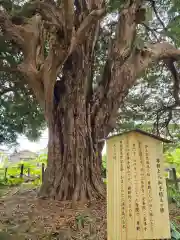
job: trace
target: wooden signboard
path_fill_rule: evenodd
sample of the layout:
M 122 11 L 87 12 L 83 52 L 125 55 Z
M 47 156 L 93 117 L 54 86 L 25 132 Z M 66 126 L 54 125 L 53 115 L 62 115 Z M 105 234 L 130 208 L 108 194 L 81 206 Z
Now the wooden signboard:
M 167 197 L 165 180 L 163 177 L 163 149 L 162 142 L 159 140 L 141 133 L 134 131 L 128 133 L 112 137 L 107 140 L 107 171 L 108 213 L 107 219 L 108 223 L 108 240 L 153 239 L 170 239 L 170 227 L 169 218 Z

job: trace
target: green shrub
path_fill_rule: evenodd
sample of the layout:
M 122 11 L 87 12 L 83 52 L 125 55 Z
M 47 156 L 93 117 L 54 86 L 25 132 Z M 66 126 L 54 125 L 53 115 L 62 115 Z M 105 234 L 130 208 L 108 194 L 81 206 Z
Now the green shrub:
M 169 151 L 168 151 L 164 154 L 165 158 L 165 160 L 166 164 L 171 165 L 173 165 L 176 169 L 177 177 L 180 177 L 180 148 L 175 148 L 177 149 L 173 149 Z
M 6 179 L 0 178 L 0 188 L 5 187 L 7 184 L 8 183 L 4 180 Z
M 30 176 L 29 180 L 30 180 L 32 184 L 36 186 L 41 184 L 42 174 L 42 164 L 43 162 L 46 166 L 47 160 L 47 154 L 40 154 L 36 159 L 26 162 L 28 161 L 21 161 L 15 164 L 9 164 L 7 171 L 6 180 L 5 177 L 5 165 L 1 165 L 0 172 L 0 186 L 14 186 L 22 184 L 25 180 L 25 182 L 28 181 L 28 174 L 30 174 Z M 20 178 L 21 167 L 23 163 L 24 166 L 23 171 L 23 178 Z
M 25 181 L 21 178 L 8 178 L 7 181 L 7 185 L 10 186 L 16 186 L 20 185 Z
M 179 208 L 180 206 L 180 192 L 177 190 L 176 189 L 173 185 L 169 185 L 167 188 L 168 201 L 171 203 L 171 202 L 175 202 Z

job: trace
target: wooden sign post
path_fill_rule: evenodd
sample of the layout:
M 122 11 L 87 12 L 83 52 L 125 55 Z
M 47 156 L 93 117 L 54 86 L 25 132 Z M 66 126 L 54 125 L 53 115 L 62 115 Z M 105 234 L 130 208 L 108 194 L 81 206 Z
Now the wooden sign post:
M 108 240 L 130 240 L 141 239 L 145 240 L 150 239 L 170 239 L 170 227 L 167 198 L 166 185 L 163 175 L 163 146 L 162 141 L 168 141 L 140 130 L 135 130 L 130 132 L 114 136 L 107 139 L 107 179 L 108 207 L 107 211 L 108 233 Z

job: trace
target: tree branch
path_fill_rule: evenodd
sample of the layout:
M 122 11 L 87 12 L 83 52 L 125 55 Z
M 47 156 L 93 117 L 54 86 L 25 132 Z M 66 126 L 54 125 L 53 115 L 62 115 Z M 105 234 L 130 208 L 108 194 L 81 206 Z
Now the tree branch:
M 117 26 L 116 35 L 116 39 L 114 52 L 115 58 L 116 58 L 120 61 L 122 65 L 127 58 L 131 55 L 132 49 L 134 42 L 136 34 L 136 28 L 138 23 L 140 23 L 141 22 L 137 22 L 138 13 L 142 5 L 143 1 L 144 0 L 134 0 L 130 1 L 127 1 L 127 3 L 124 7 L 122 11 L 120 12 Z
M 159 61 L 171 58 L 173 58 L 174 61 L 176 61 L 180 60 L 180 49 L 177 49 L 172 45 L 166 42 L 161 42 L 163 43 L 150 44 L 146 45 L 143 49 L 138 51 L 132 58 L 133 62 L 134 61 L 137 71 L 137 75 L 143 71 L 152 64 Z
M 35 68 L 36 68 L 36 64 L 38 60 L 42 55 L 41 56 L 39 51 L 37 55 L 37 49 L 38 45 L 40 45 L 39 41 L 43 40 L 41 38 L 40 40 L 40 35 L 42 32 L 42 21 L 40 16 L 35 15 L 24 24 L 22 25 L 17 25 L 13 24 L 11 19 L 5 11 L 0 11 L 0 22 L 2 30 L 3 35 L 14 41 L 15 43 L 19 45 L 23 52 L 25 56 L 24 55 L 25 62 L 31 64 Z M 43 61 L 43 59 L 40 60 Z
M 2 72 L 6 72 L 23 74 L 23 75 L 27 81 L 30 87 L 33 91 L 37 100 L 42 108 L 43 109 L 45 109 L 44 100 L 44 94 L 42 85 L 41 80 L 40 82 L 38 78 L 37 80 L 37 76 L 34 72 L 34 68 L 33 70 L 31 70 L 29 65 L 28 67 L 23 63 L 17 66 L 11 67 L 7 66 L 3 66 L 1 63 L 0 70 Z M 2 95 L 6 93 L 15 89 L 15 87 L 13 88 L 8 88 L 0 91 L 0 95 Z M 15 80 L 14 82 L 16 82 Z M 16 78 L 15 79 L 16 81 Z
M 14 25 L 5 11 L 0 11 L 0 21 L 3 34 L 20 46 L 24 53 L 24 59 L 23 63 L 16 67 L 18 68 L 13 70 L 21 72 L 25 76 L 27 77 L 28 82 L 33 90 L 37 99 L 42 107 L 44 108 L 44 95 L 42 86 L 42 82 L 37 78 L 38 70 L 37 71 L 37 66 L 40 61 L 40 57 L 42 57 L 38 48 L 38 47 L 41 42 L 41 38 L 40 40 L 39 36 L 41 33 L 41 18 L 37 16 L 32 17 L 25 25 Z M 3 65 L 1 66 L 2 70 L 7 70 Z
M 104 74 L 106 80 L 102 79 L 102 82 L 105 82 L 105 87 L 107 87 L 106 81 L 108 78 L 108 87 L 105 92 L 105 88 L 101 85 L 98 87 L 96 92 L 95 92 L 93 101 L 94 103 L 92 109 L 93 116 L 97 114 L 97 118 L 97 122 L 101 118 L 100 115 L 103 115 L 103 111 L 106 112 L 107 108 L 112 109 L 112 100 L 116 102 L 116 98 L 118 98 L 119 92 L 113 96 L 113 92 L 114 88 L 119 89 L 121 92 L 122 85 L 122 79 L 125 75 L 125 71 L 130 72 L 130 69 L 126 69 L 127 67 L 123 67 L 124 63 L 131 57 L 133 51 L 135 36 L 136 38 L 136 26 L 140 23 L 139 19 L 143 19 L 144 15 L 139 18 L 139 14 L 143 14 L 140 12 L 144 0 L 133 0 L 131 1 L 125 1 L 127 2 L 122 10 L 119 14 L 118 24 L 117 25 L 115 42 L 111 47 L 111 51 L 109 55 L 108 65 L 108 77 Z M 109 117 L 107 113 L 107 115 L 106 117 L 108 123 L 110 115 Z M 103 69 L 107 72 L 107 67 Z M 123 68 L 121 73 L 121 65 Z M 109 64 L 110 62 L 111 59 L 112 64 Z M 116 86 L 116 81 L 118 83 Z M 108 101 L 111 103 L 109 105 Z M 109 100 L 106 99 L 110 98 Z M 106 92 L 106 94 L 103 93 Z
M 173 119 L 173 111 L 175 111 L 178 106 L 177 103 L 173 103 L 173 104 L 166 106 L 163 105 L 160 109 L 157 110 L 156 115 L 156 121 L 154 123 L 154 132 L 158 135 L 160 135 L 160 130 L 164 130 L 163 129 L 167 130 L 169 136 L 170 135 L 172 137 L 170 134 L 169 129 L 169 125 L 170 123 Z
M 158 43 L 159 39 L 156 33 L 156 30 L 151 28 L 147 25 L 144 23 L 142 23 L 142 24 L 148 32 L 151 32 L 154 37 Z
M 21 47 L 24 45 L 25 40 L 22 34 L 22 27 L 20 26 L 14 25 L 10 19 L 10 18 L 5 10 L 0 10 L 0 25 L 1 31 L 7 38 L 12 40 Z
M 100 104 L 98 98 L 95 99 L 94 106 L 98 105 L 99 109 L 96 115 L 95 121 L 99 123 L 99 129 L 102 129 L 104 123 L 108 125 L 111 122 L 112 118 L 115 118 L 118 110 L 125 97 L 126 97 L 130 88 L 134 85 L 136 80 L 139 75 L 143 73 L 143 71 L 149 67 L 153 64 L 165 59 L 172 58 L 175 60 L 180 60 L 180 50 L 175 48 L 175 47 L 168 43 L 165 42 L 163 43 L 152 44 L 147 46 L 141 50 L 137 50 L 123 65 L 119 67 L 118 62 L 115 62 L 112 72 L 111 79 L 109 85 L 109 89 Z
M 63 0 L 62 3 L 62 4 L 64 7 L 65 24 L 65 27 L 68 32 L 70 31 L 71 33 L 73 28 L 74 22 L 74 0 Z
M 72 38 L 70 47 L 68 56 L 69 55 L 73 52 L 77 45 L 81 44 L 84 41 L 88 34 L 90 29 L 91 29 L 92 25 L 96 23 L 97 21 L 103 17 L 105 13 L 105 9 L 100 9 L 96 10 L 93 10 L 84 20 L 81 24 L 77 31 L 75 32 L 73 37 Z
M 65 50 L 63 55 L 61 51 L 61 59 L 59 62 L 59 66 L 56 72 L 57 74 L 57 75 L 61 72 L 64 65 L 68 58 L 76 48 L 79 45 L 83 43 L 87 36 L 89 32 L 89 31 L 96 22 L 103 17 L 105 13 L 105 9 L 100 9 L 96 10 L 93 10 L 83 21 L 77 31 L 73 33 L 71 41 L 71 43 L 67 52 L 67 54 Z M 58 47 L 59 49 L 59 46 Z M 62 57 L 63 56 L 65 57 Z
M 73 14 L 74 16 L 74 2 L 69 0 L 62 3 L 65 9 L 65 20 L 64 33 L 68 28 L 69 34 L 68 32 L 69 40 L 65 41 L 67 46 L 63 44 L 62 48 L 55 34 L 51 36 L 49 47 L 49 51 L 48 56 L 45 61 L 40 71 L 43 77 L 46 105 L 47 112 L 51 112 L 53 105 L 53 89 L 56 79 L 58 75 L 62 70 L 65 63 L 69 57 L 76 48 L 76 47 L 84 42 L 89 32 L 92 27 L 105 13 L 105 9 L 97 9 L 92 11 L 82 22 L 76 32 L 72 27 L 74 23 Z M 71 43 L 68 49 L 68 42 Z M 66 27 L 67 23 L 69 25 Z
M 17 69 L 17 66 L 12 67 L 11 65 L 11 67 L 7 66 L 4 66 L 0 61 L 0 72 L 5 72 L 16 73 L 20 71 Z
M 158 13 L 158 10 L 156 8 L 156 2 L 153 0 L 149 0 L 149 2 L 150 2 L 154 12 L 156 16 L 156 17 L 162 26 L 165 32 L 166 30 L 167 32 L 167 29 L 164 23 L 160 17 Z
M 170 59 L 165 59 L 164 61 L 168 69 L 171 73 L 172 75 L 174 84 L 173 85 L 173 95 L 175 100 L 175 104 L 176 103 L 180 105 L 180 78 L 179 73 L 178 73 L 174 64 L 174 59 L 172 58 L 168 58 Z
M 36 0 L 38 1 L 32 1 L 34 2 L 30 3 L 31 8 L 33 8 L 37 11 L 35 12 L 39 12 L 44 20 L 49 22 L 56 26 L 59 26 L 59 28 L 62 28 L 64 20 L 63 19 L 63 15 L 62 8 L 58 7 L 57 7 L 55 3 L 53 5 L 52 1 L 46 0 L 42 1 Z
M 37 73 L 33 67 L 32 65 L 28 65 L 28 63 L 23 63 L 19 65 L 18 64 L 18 69 L 25 77 L 36 98 L 43 110 L 45 109 L 45 101 L 43 83 L 42 83 L 40 78 L 39 80 Z

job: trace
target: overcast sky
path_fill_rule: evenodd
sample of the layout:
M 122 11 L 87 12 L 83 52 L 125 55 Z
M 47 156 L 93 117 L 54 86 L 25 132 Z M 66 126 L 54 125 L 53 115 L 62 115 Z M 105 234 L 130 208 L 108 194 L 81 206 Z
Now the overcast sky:
M 30 150 L 34 152 L 36 152 L 43 149 L 47 147 L 48 141 L 48 130 L 45 130 L 42 135 L 39 141 L 36 142 L 32 142 L 28 140 L 25 136 L 20 136 L 18 140 L 19 146 L 17 149 L 20 150 Z
M 37 152 L 41 150 L 42 150 L 47 147 L 48 141 L 48 130 L 45 130 L 42 134 L 42 135 L 39 140 L 40 141 L 33 142 L 29 141 L 25 136 L 19 136 L 18 141 L 19 145 L 16 147 L 17 151 L 25 150 L 34 151 L 32 152 Z M 0 153 L 3 150 L 5 153 L 9 155 L 10 154 L 13 152 L 14 152 L 15 148 L 14 147 L 10 149 L 8 146 L 1 145 L 0 148 Z
M 18 139 L 19 146 L 17 148 L 18 151 L 25 150 L 34 151 L 32 152 L 37 152 L 41 150 L 42 150 L 47 147 L 48 143 L 48 129 L 46 129 L 43 133 L 39 141 L 36 142 L 32 142 L 28 140 L 25 136 L 20 136 Z M 9 150 L 8 147 L 4 146 L 6 147 L 1 147 L 4 149 L 8 149 L 6 150 L 7 154 L 11 154 L 14 150 L 14 149 Z M 104 154 L 106 152 L 105 148 L 104 146 L 103 153 Z

